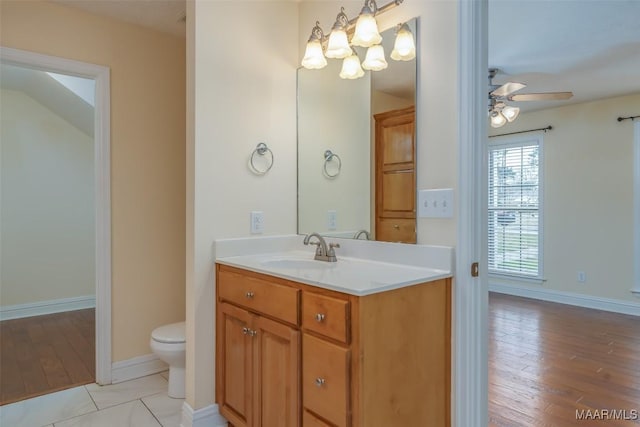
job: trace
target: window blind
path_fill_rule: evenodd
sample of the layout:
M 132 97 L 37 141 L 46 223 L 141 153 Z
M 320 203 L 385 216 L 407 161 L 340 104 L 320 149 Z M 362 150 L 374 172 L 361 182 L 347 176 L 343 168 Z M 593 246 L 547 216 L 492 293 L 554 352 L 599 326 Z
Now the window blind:
M 489 145 L 488 222 L 488 254 L 489 272 L 495 274 L 521 275 L 530 278 L 541 278 L 541 261 L 540 226 L 541 222 L 540 201 L 540 144 L 538 138 L 517 143 L 503 144 L 493 144 Z

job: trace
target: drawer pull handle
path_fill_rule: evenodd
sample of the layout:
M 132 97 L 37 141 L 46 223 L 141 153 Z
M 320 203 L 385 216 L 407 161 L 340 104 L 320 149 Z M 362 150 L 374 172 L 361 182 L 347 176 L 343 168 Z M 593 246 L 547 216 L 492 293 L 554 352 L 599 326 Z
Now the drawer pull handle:
M 315 316 L 315 320 L 320 323 L 324 321 L 325 317 L 325 315 L 321 313 L 317 313 Z
M 244 335 L 248 335 L 252 337 L 254 337 L 257 335 L 257 331 L 255 330 L 251 330 L 251 329 L 247 327 L 243 327 L 242 331 Z
M 398 230 L 400 228 L 398 224 L 395 224 L 393 225 L 394 229 Z
M 251 299 L 255 296 L 254 292 L 249 291 L 247 292 L 246 293 L 246 297 L 247 299 Z
M 316 377 L 315 383 L 317 387 L 321 387 L 325 385 L 325 379 L 318 377 L 317 379 Z

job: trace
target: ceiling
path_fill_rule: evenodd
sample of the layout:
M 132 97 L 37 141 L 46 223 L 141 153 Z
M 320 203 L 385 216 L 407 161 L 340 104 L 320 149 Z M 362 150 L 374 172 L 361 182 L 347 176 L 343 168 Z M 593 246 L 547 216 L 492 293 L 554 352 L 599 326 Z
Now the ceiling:
M 525 83 L 527 87 L 517 93 L 560 91 L 573 91 L 574 97 L 567 101 L 513 103 L 526 111 L 632 93 L 640 93 L 640 24 L 640 0 L 489 0 L 489 66 L 502 70 L 493 82 L 499 84 L 509 81 Z M 51 0 L 56 2 L 184 37 L 185 0 Z
M 524 83 L 528 86 L 517 93 L 560 91 L 573 91 L 574 97 L 566 101 L 512 103 L 526 111 L 640 92 L 640 0 L 584 0 L 580 1 L 516 0 L 489 0 L 489 67 L 501 69 L 501 73 L 494 79 L 494 83 L 501 84 L 508 81 Z

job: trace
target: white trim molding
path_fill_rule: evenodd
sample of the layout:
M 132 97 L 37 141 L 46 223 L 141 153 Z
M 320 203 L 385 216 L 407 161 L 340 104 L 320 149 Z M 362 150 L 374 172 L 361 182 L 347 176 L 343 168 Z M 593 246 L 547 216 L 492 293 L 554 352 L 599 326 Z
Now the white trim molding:
M 458 1 L 458 97 L 457 101 L 458 115 L 458 210 L 454 292 L 453 323 L 454 338 L 452 413 L 453 425 L 459 427 L 486 427 L 488 423 L 488 327 L 487 256 L 481 245 L 487 234 L 486 222 L 487 215 L 483 207 L 486 194 L 486 173 L 485 160 L 487 139 L 486 84 L 488 49 L 488 1 Z M 480 277 L 471 277 L 471 264 L 478 261 L 480 268 Z
M 0 47 L 0 60 L 11 64 L 82 77 L 95 80 L 94 166 L 95 180 L 95 232 L 96 256 L 95 260 L 96 312 L 96 382 L 103 385 L 111 383 L 111 241 L 110 154 L 110 71 L 108 67 L 6 47 Z
M 162 361 L 154 354 L 145 355 L 136 357 L 122 361 L 114 362 L 112 366 L 111 373 L 112 382 L 113 384 L 135 379 L 154 374 L 168 370 L 168 365 Z
M 0 307 L 0 321 L 50 314 L 77 310 L 91 308 L 95 307 L 96 301 L 95 296 L 82 296 L 52 300 L 41 301 L 29 303 Z
M 182 408 L 182 419 L 180 427 L 227 427 L 228 423 L 226 419 L 220 415 L 218 405 L 214 404 L 195 410 L 185 401 Z
M 634 270 L 633 285 L 631 291 L 635 296 L 640 297 L 640 260 L 640 233 L 640 121 L 636 121 L 634 124 L 634 136 L 633 165 L 634 211 L 634 233 Z
M 499 293 L 570 305 L 593 309 L 606 311 L 635 316 L 640 316 L 640 304 L 626 301 L 569 292 L 549 289 L 537 288 L 507 284 L 489 283 L 489 291 Z

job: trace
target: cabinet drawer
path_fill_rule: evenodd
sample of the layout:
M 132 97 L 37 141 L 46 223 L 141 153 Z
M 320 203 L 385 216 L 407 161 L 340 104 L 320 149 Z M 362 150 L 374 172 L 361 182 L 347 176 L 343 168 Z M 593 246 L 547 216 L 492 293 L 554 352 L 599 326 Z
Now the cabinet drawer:
M 376 233 L 376 239 L 391 242 L 395 242 L 416 243 L 416 226 L 415 228 L 416 220 L 414 219 L 398 218 L 385 218 L 378 221 Z
M 349 301 L 309 292 L 303 292 L 302 326 L 306 329 L 321 334 L 348 344 L 349 338 L 350 323 L 349 314 Z
M 303 406 L 338 427 L 344 427 L 348 426 L 349 402 L 349 373 L 350 351 L 335 344 L 319 339 L 308 334 L 303 335 L 303 372 L 302 376 L 303 386 Z
M 227 301 L 296 325 L 298 324 L 299 299 L 299 290 L 291 287 L 274 283 L 261 279 L 240 274 L 222 269 L 220 269 L 218 276 L 218 294 L 220 299 Z
M 331 425 L 318 418 L 309 412 L 303 409 L 302 427 L 332 427 Z

